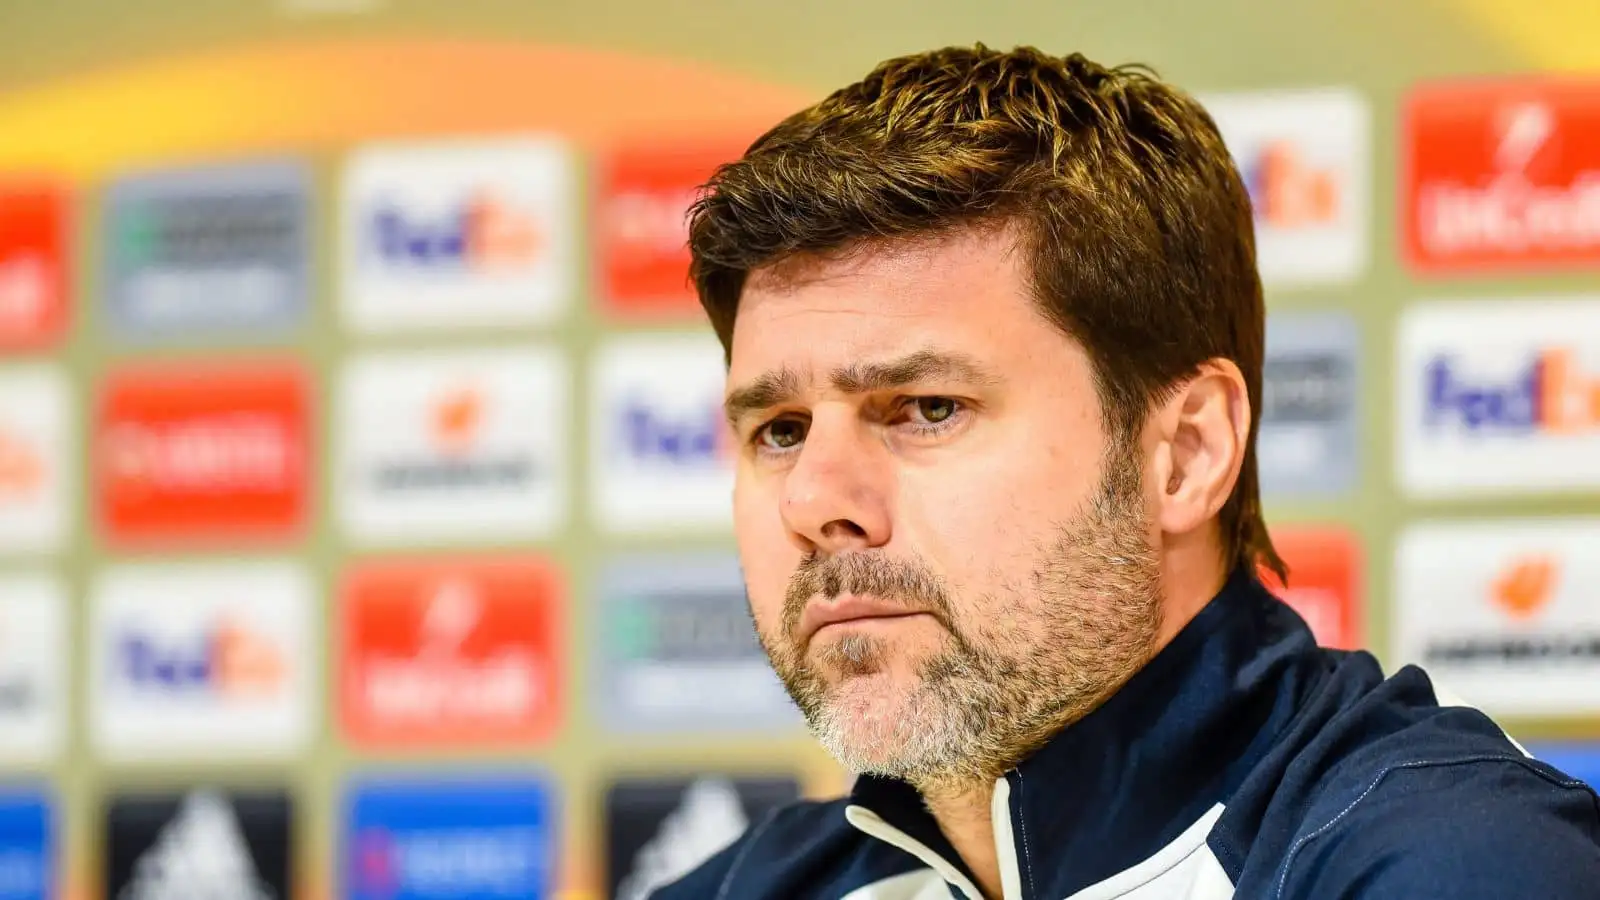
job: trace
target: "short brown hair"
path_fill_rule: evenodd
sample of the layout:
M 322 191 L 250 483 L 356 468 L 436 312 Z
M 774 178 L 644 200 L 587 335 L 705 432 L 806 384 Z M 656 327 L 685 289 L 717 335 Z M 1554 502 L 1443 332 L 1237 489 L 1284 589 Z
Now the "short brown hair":
M 909 238 L 980 224 L 1000 223 L 1019 227 L 1037 304 L 1085 349 L 1093 363 L 1107 427 L 1120 436 L 1138 433 L 1151 408 L 1208 359 L 1229 358 L 1244 372 L 1251 409 L 1260 410 L 1265 318 L 1248 193 L 1213 121 L 1197 102 L 1141 67 L 1106 68 L 1075 54 L 1062 59 L 1026 46 L 1004 53 L 982 46 L 950 48 L 887 60 L 860 81 L 785 119 L 753 143 L 743 158 L 719 168 L 691 211 L 692 278 L 724 350 L 729 348 L 743 285 L 750 271 L 800 255 L 837 252 L 875 241 Z M 1262 518 L 1255 450 L 1258 423 L 1254 416 L 1236 488 L 1219 515 L 1226 563 L 1261 563 L 1285 575 Z

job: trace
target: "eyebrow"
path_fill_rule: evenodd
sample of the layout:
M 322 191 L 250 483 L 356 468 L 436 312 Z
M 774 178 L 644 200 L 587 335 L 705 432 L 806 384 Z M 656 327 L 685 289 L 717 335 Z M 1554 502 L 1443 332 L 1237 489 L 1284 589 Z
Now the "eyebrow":
M 833 370 L 829 380 L 833 388 L 842 393 L 856 395 L 900 388 L 931 380 L 941 379 L 979 385 L 993 384 L 999 379 L 968 356 L 959 353 L 931 350 L 920 350 L 898 359 L 879 363 L 855 363 Z M 724 402 L 725 413 L 730 424 L 736 425 L 742 419 L 754 413 L 792 402 L 800 396 L 803 380 L 799 372 L 790 366 L 765 373 L 729 393 Z

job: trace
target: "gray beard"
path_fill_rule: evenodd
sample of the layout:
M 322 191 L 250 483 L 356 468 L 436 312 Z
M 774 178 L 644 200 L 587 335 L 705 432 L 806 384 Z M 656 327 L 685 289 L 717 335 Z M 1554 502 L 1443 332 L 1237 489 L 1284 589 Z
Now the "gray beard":
M 985 604 L 999 623 L 957 623 L 939 581 L 916 565 L 870 557 L 827 559 L 814 564 L 796 595 L 855 593 L 912 597 L 935 609 L 949 632 L 944 648 L 918 663 L 916 685 L 899 690 L 899 698 L 863 697 L 854 680 L 882 670 L 891 648 L 882 637 L 850 634 L 816 650 L 814 664 L 789 642 L 776 648 L 763 636 L 768 655 L 819 743 L 848 771 L 902 779 L 925 789 L 992 781 L 1107 699 L 1154 655 L 1161 619 L 1159 563 L 1149 543 L 1136 461 L 1110 465 L 1093 502 L 1039 551 L 1031 582 Z M 839 681 L 831 686 L 820 673 L 835 672 Z

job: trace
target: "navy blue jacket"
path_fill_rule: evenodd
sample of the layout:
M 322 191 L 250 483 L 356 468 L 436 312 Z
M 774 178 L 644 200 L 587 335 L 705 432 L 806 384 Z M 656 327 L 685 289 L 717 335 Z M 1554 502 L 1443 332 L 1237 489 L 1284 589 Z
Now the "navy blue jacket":
M 1372 655 L 1319 649 L 1302 619 L 1249 575 L 1240 573 L 1157 657 L 1109 701 L 996 782 L 993 807 L 1005 900 L 1219 900 L 1236 897 L 1269 900 L 1476 900 L 1600 898 L 1600 800 L 1590 788 L 1524 753 L 1484 713 L 1443 700 L 1423 671 L 1408 666 L 1386 680 Z M 863 776 L 846 799 L 781 808 L 693 873 L 653 894 L 654 900 L 923 900 L 980 897 L 966 870 L 911 787 L 893 780 Z

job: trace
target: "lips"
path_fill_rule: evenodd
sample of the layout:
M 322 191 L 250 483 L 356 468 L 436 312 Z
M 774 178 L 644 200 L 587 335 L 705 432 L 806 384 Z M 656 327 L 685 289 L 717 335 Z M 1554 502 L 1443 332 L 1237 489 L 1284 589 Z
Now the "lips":
M 829 625 L 860 621 L 908 617 L 925 613 L 923 609 L 909 608 L 902 604 L 891 603 L 877 598 L 855 595 L 844 595 L 832 601 L 814 600 L 807 605 L 800 621 L 799 636 L 802 644 L 809 641 L 818 631 Z

